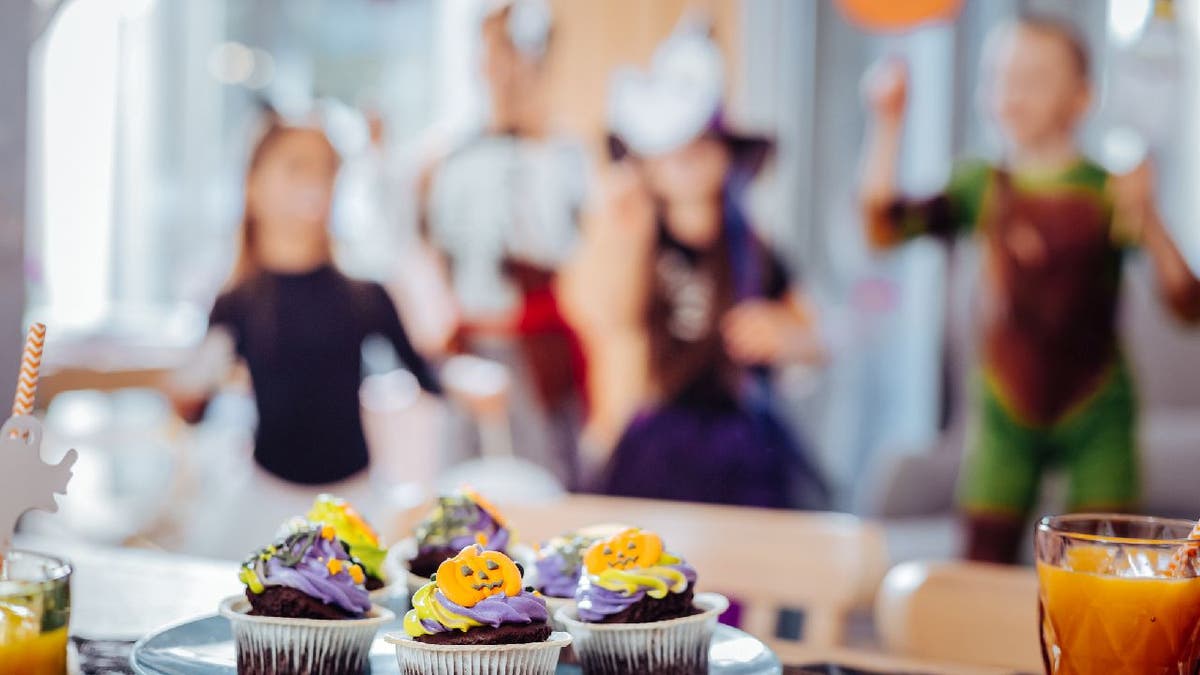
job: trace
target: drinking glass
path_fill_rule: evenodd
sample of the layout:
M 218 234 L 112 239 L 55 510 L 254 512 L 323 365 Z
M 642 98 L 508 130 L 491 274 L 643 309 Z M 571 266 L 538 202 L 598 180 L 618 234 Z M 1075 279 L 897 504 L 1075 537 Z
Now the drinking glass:
M 70 586 L 71 566 L 64 560 L 51 556 L 15 549 L 0 561 L 0 675 L 65 675 L 67 663 L 67 636 L 70 611 Z
M 1187 539 L 1194 522 L 1140 516 L 1084 514 L 1046 517 L 1038 523 L 1036 534 L 1037 571 L 1039 580 L 1039 616 L 1043 658 L 1047 675 L 1194 675 L 1200 671 L 1200 582 L 1196 558 L 1186 558 L 1179 574 L 1170 570 L 1175 553 L 1191 543 Z

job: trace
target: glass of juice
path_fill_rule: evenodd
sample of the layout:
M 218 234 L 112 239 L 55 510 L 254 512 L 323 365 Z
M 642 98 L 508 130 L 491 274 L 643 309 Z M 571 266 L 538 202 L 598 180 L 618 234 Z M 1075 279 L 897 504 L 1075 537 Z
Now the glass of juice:
M 42 554 L 15 550 L 0 560 L 0 675 L 65 675 L 67 667 L 67 640 L 70 609 L 70 584 L 71 566 L 66 561 Z
M 1178 575 L 1169 570 L 1174 553 L 1189 543 L 1187 537 L 1195 523 L 1141 516 L 1080 514 L 1043 518 L 1037 525 L 1036 544 L 1042 650 L 1047 675 L 1193 675 L 1200 672 L 1200 576 L 1196 558 L 1189 558 Z

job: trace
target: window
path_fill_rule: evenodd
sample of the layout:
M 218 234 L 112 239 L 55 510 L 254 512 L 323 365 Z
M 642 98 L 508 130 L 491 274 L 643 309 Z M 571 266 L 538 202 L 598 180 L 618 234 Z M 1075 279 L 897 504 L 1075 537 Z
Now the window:
M 241 213 L 244 163 L 264 98 L 281 106 L 306 105 L 317 97 L 337 98 L 348 110 L 371 108 L 382 114 L 391 144 L 401 148 L 430 123 L 434 5 L 426 1 L 331 0 L 160 2 L 153 0 L 67 0 L 32 49 L 30 69 L 28 269 L 29 311 L 55 324 L 57 336 L 107 336 L 117 343 L 190 344 L 200 337 L 209 303 L 226 277 L 235 248 L 235 232 Z M 395 217 L 375 224 L 367 237 L 360 222 L 338 226 L 348 268 L 368 275 L 381 268 L 378 242 L 399 226 Z

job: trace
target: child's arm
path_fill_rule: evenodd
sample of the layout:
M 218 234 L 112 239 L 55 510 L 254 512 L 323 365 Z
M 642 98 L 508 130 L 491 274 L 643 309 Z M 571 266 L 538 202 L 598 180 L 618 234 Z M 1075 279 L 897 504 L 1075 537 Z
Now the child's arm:
M 1160 290 L 1173 313 L 1182 320 L 1192 322 L 1200 321 L 1200 281 L 1193 272 L 1163 224 L 1153 204 L 1147 204 L 1144 216 L 1145 220 L 1143 238 L 1144 246 L 1154 264 L 1155 271 Z
M 1200 321 L 1200 282 L 1179 250 L 1163 222 L 1155 205 L 1153 190 L 1153 167 L 1147 160 L 1131 173 L 1118 177 L 1114 183 L 1118 221 L 1125 222 L 1132 238 L 1139 239 L 1152 260 L 1159 288 L 1172 312 L 1182 320 L 1191 322 Z
M 891 248 L 914 236 L 925 234 L 948 239 L 976 225 L 984 192 L 993 172 L 987 163 L 980 161 L 959 162 L 955 166 L 943 192 L 921 199 L 906 199 L 896 187 L 907 92 L 907 73 L 902 62 L 890 61 L 874 66 L 864 79 L 864 90 L 872 116 L 863 153 L 860 173 L 859 202 L 869 244 L 876 249 Z
M 862 157 L 859 191 L 859 201 L 869 243 L 876 248 L 887 248 L 900 243 L 899 231 L 891 211 L 899 196 L 896 186 L 898 160 L 900 153 L 907 93 L 907 72 L 903 62 L 889 61 L 873 66 L 864 79 L 864 90 L 871 116 Z
M 722 331 L 727 351 L 734 360 L 744 365 L 781 365 L 791 363 L 817 364 L 825 360 L 827 352 L 816 324 L 816 314 L 811 302 L 798 291 L 792 291 L 778 300 L 759 299 L 742 302 L 729 311 L 722 320 Z
M 654 207 L 637 167 L 619 162 L 606 177 L 600 197 L 584 219 L 581 241 L 575 253 L 559 270 L 555 287 L 565 318 L 582 337 L 606 337 L 614 333 L 643 331 L 650 284 L 651 256 L 655 237 Z
M 226 326 L 218 324 L 210 328 L 201 344 L 184 364 L 167 375 L 162 382 L 164 392 L 178 415 L 188 424 L 200 423 L 210 400 L 228 376 L 236 359 L 235 338 Z
M 374 283 L 368 288 L 373 295 L 372 304 L 377 315 L 378 329 L 391 343 L 401 361 L 417 380 L 421 388 L 427 392 L 440 395 L 443 391 L 440 383 L 425 359 L 414 348 L 401 321 L 394 303 L 383 287 Z
M 636 167 L 619 163 L 605 178 L 602 194 L 583 220 L 582 239 L 573 257 L 559 270 L 555 288 L 564 318 L 578 334 L 588 362 L 589 416 L 581 445 L 584 465 L 601 467 L 637 409 L 644 403 L 650 387 L 648 338 L 645 323 L 650 290 L 655 228 L 654 206 Z

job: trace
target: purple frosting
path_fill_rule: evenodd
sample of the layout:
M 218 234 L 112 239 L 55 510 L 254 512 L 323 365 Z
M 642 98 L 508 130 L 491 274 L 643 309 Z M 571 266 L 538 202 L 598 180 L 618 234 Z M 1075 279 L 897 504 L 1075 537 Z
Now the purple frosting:
M 437 549 L 448 548 L 456 551 L 473 544 L 482 543 L 485 549 L 506 552 L 509 541 L 509 531 L 468 495 L 460 492 L 440 497 L 433 514 L 417 527 L 418 554 L 424 554 Z M 483 541 L 479 542 L 479 535 L 483 535 Z
M 568 561 L 560 552 L 544 553 L 536 562 L 537 574 L 537 581 L 540 591 L 545 595 L 558 598 L 574 598 L 579 581 L 581 567 Z
M 368 592 L 363 585 L 355 583 L 348 570 L 351 559 L 338 539 L 325 539 L 318 534 L 309 548 L 301 554 L 300 547 L 305 545 L 305 538 L 292 536 L 288 539 L 293 557 L 299 554 L 299 560 L 293 565 L 289 565 L 277 555 L 266 559 L 261 580 L 264 585 L 278 585 L 294 588 L 325 603 L 335 605 L 352 614 L 364 614 L 370 609 L 371 603 Z M 342 570 L 334 576 L 329 573 L 328 561 L 335 558 L 346 562 Z
M 507 529 L 498 526 L 493 519 L 480 509 L 481 516 L 473 527 L 474 532 L 452 537 L 449 541 L 449 547 L 453 549 L 460 549 L 467 546 L 478 543 L 477 534 L 482 533 L 485 537 L 483 544 L 484 549 L 506 552 L 509 538 L 509 533 Z
M 588 575 L 582 575 L 575 594 L 578 617 L 584 621 L 597 622 L 611 615 L 619 613 L 644 598 L 646 594 L 645 589 L 639 589 L 629 594 L 604 588 L 593 584 Z M 694 568 L 685 563 L 664 566 L 679 570 L 684 576 L 689 584 L 694 584 L 697 577 Z
M 435 594 L 435 601 L 451 613 L 466 617 L 482 625 L 497 627 L 502 624 L 515 623 L 524 624 L 547 621 L 549 614 L 544 600 L 536 595 L 525 590 L 515 596 L 495 595 L 484 599 L 468 609 L 448 600 L 439 589 Z M 421 624 L 431 633 L 445 632 L 451 630 L 432 619 L 422 619 Z

